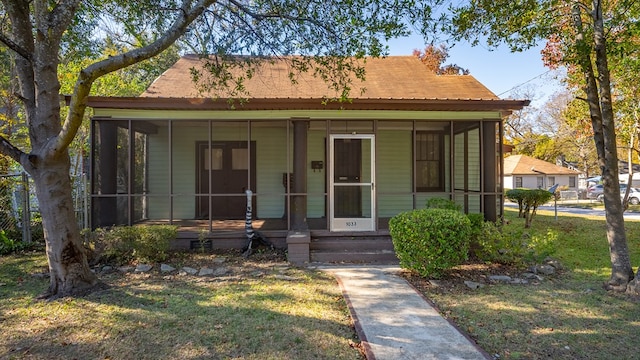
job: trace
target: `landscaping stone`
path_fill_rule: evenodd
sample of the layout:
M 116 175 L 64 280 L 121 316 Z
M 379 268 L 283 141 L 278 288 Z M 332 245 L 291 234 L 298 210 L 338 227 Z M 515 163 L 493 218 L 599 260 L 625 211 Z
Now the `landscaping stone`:
M 217 276 L 221 276 L 226 274 L 230 272 L 230 271 L 228 268 L 224 267 L 219 267 L 213 271 L 212 275 Z
M 508 282 L 512 281 L 512 278 L 510 276 L 502 275 L 491 275 L 490 277 L 489 275 L 489 280 L 493 281 L 504 282 Z
M 153 265 L 145 264 L 140 264 L 138 265 L 137 265 L 134 271 L 136 273 L 145 273 L 150 271 L 153 267 Z
M 478 289 L 483 287 L 486 285 L 472 281 L 464 281 L 464 284 L 471 289 Z
M 213 259 L 213 263 L 217 264 L 221 264 L 227 261 L 227 258 L 225 257 L 217 257 Z
M 545 275 L 550 275 L 554 274 L 556 270 L 555 269 L 553 266 L 549 265 L 537 265 L 536 268 L 536 272 Z
M 200 269 L 198 273 L 198 276 L 209 276 L 213 275 L 214 271 L 213 269 L 204 267 Z
M 563 266 L 562 265 L 558 260 L 552 259 L 548 259 L 545 261 L 547 265 L 551 266 L 557 270 L 563 270 Z
M 515 285 L 523 284 L 527 284 L 529 283 L 528 280 L 519 278 L 514 278 L 508 283 Z
M 161 264 L 160 271 L 163 273 L 172 272 L 176 270 L 175 268 L 170 265 L 166 264 Z
M 103 267 L 102 266 L 101 272 L 104 273 L 108 273 L 113 271 L 114 270 L 112 266 L 107 265 Z
M 198 270 L 194 268 L 188 267 L 182 267 L 180 271 L 186 273 L 184 274 L 192 275 L 196 275 L 198 272 Z
M 124 273 L 132 272 L 134 269 L 134 267 L 128 266 L 121 266 L 123 267 L 119 267 L 118 270 L 119 272 Z
M 524 278 L 530 280 L 535 280 L 542 281 L 545 279 L 541 276 L 530 272 L 527 272 L 520 275 Z

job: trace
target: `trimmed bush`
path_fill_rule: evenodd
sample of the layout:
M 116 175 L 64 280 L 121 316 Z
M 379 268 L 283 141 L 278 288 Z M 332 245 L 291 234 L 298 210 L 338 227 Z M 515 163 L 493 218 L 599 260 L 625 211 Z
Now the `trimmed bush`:
M 485 222 L 479 235 L 476 240 L 478 245 L 474 247 L 474 254 L 478 259 L 489 262 L 513 265 L 524 265 L 530 263 L 539 263 L 556 251 L 555 245 L 557 238 L 557 233 L 550 229 L 543 235 L 532 235 L 518 231 L 511 233 L 504 232 L 502 227 L 499 223 Z
M 161 262 L 167 259 L 170 241 L 177 236 L 177 227 L 168 225 L 153 225 L 149 226 L 117 226 L 107 229 L 99 228 L 88 234 L 88 247 L 94 258 L 91 262 L 98 262 L 103 259 L 109 262 L 113 262 L 117 264 L 125 264 L 135 260 L 138 261 Z
M 461 263 L 467 259 L 469 249 L 471 229 L 471 221 L 463 214 L 454 210 L 430 208 L 401 213 L 392 218 L 389 223 L 390 232 L 396 253 L 400 261 L 400 265 L 404 268 L 414 271 L 424 277 L 440 277 L 443 271 Z

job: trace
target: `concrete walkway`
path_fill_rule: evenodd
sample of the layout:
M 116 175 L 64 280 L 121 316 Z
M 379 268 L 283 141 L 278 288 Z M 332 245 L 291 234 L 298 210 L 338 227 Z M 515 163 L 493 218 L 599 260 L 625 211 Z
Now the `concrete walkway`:
M 476 346 L 474 342 L 462 334 L 436 311 L 424 297 L 405 280 L 396 274 L 401 269 L 396 266 L 341 266 L 321 265 L 318 269 L 333 274 L 338 280 L 352 315 L 356 330 L 363 344 L 368 360 L 401 360 L 418 359 L 422 360 L 433 359 L 441 360 L 470 359 L 486 360 L 491 358 L 486 353 Z

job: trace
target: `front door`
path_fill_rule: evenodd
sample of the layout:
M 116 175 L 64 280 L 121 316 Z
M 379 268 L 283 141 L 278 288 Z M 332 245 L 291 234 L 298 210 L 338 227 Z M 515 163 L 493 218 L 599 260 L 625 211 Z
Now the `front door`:
M 375 156 L 374 135 L 359 135 L 337 134 L 330 137 L 330 199 L 329 210 L 331 231 L 371 231 L 375 230 L 374 172 Z
M 196 143 L 197 159 L 197 173 L 196 192 L 203 195 L 197 196 L 196 207 L 196 218 L 208 220 L 210 211 L 212 219 L 244 219 L 246 210 L 246 198 L 245 191 L 248 187 L 249 180 L 251 177 L 251 190 L 255 192 L 255 142 L 251 142 L 251 157 L 246 141 L 215 141 L 209 146 L 208 142 L 200 142 Z

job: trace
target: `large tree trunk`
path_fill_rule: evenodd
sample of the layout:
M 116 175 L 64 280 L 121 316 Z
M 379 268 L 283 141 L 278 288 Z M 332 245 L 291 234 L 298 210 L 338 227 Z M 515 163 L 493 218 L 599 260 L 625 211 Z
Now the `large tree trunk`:
M 604 201 L 606 212 L 607 236 L 609 244 L 612 267 L 612 273 L 606 287 L 623 291 L 627 288 L 627 284 L 633 279 L 633 272 L 631 265 L 624 224 L 624 211 L 620 198 L 617 144 L 615 129 L 614 113 L 612 103 L 610 79 L 610 75 L 607 58 L 607 49 L 601 3 L 599 1 L 593 10 L 594 20 L 594 27 L 595 61 L 598 74 L 599 91 L 598 95 L 600 102 L 604 148 L 603 186 Z M 595 90 L 590 86 L 591 91 Z
M 620 200 L 619 187 L 616 138 L 614 122 L 614 115 L 611 98 L 610 76 L 608 67 L 602 10 L 599 1 L 595 1 L 591 14 L 594 30 L 594 40 L 595 60 L 598 73 L 597 78 L 592 63 L 591 47 L 586 43 L 581 16 L 581 8 L 575 4 L 573 8 L 573 17 L 576 34 L 576 49 L 579 57 L 580 65 L 585 77 L 585 89 L 594 135 L 594 139 L 603 181 L 603 194 L 604 198 L 607 234 L 612 268 L 611 275 L 604 287 L 618 291 L 624 291 L 633 277 L 626 237 L 622 205 Z
M 48 161 L 31 170 L 31 174 L 34 180 L 43 224 L 50 272 L 50 284 L 48 290 L 40 297 L 51 299 L 67 296 L 83 295 L 99 284 L 97 277 L 90 269 L 75 217 L 69 173 L 70 164 L 68 155 L 65 151 L 64 154 Z

